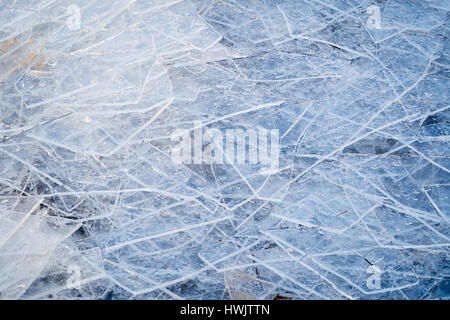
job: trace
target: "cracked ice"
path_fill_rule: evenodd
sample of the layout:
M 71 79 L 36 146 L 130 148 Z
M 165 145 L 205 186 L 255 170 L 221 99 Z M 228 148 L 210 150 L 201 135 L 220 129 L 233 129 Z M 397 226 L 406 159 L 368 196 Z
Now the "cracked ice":
M 437 0 L 131 0 L 80 0 L 68 2 L 60 0 L 9 0 L 0 2 L 0 299 L 272 299 L 278 295 L 295 299 L 449 299 L 450 132 L 449 93 L 450 61 L 449 2 Z M 182 129 L 191 136 L 200 120 L 204 130 L 245 132 L 277 129 L 279 133 L 278 167 L 269 171 L 260 163 L 172 162 L 173 133 Z M 248 140 L 243 147 L 261 152 L 263 147 Z M 208 149 L 205 140 L 199 149 Z

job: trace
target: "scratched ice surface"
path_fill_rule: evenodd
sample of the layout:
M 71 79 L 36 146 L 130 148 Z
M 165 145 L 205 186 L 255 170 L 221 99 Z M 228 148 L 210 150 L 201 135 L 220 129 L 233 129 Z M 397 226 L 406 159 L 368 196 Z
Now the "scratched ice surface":
M 112 0 L 9 0 L 0 2 L 0 298 L 33 299 L 274 299 L 277 295 L 294 299 L 449 299 L 450 194 L 449 101 L 450 54 L 449 1 L 445 0 Z M 209 129 L 279 129 L 280 139 L 279 169 L 266 172 L 262 165 L 180 164 L 171 160 L 171 134 L 180 129 L 190 130 L 199 119 Z M 368 23 L 373 7 L 380 9 L 380 29 Z M 79 27 L 73 15 L 79 8 Z

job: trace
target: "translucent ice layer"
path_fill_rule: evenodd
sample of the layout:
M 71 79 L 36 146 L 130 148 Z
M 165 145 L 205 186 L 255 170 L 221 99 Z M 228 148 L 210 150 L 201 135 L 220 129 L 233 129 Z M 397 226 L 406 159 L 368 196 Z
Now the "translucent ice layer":
M 272 299 L 278 295 L 294 299 L 449 299 L 450 191 L 450 118 L 449 103 L 450 55 L 449 2 L 438 0 L 214 0 L 9 0 L 0 2 L 0 299 Z M 203 154 L 215 147 L 217 157 L 222 140 L 209 139 L 208 132 L 216 132 L 226 143 L 226 151 L 236 146 L 236 154 L 225 153 L 227 162 L 173 161 L 179 132 Z M 264 133 L 276 130 L 279 147 L 275 168 L 245 156 L 239 162 L 239 151 L 263 155 L 266 145 L 251 139 L 251 133 Z

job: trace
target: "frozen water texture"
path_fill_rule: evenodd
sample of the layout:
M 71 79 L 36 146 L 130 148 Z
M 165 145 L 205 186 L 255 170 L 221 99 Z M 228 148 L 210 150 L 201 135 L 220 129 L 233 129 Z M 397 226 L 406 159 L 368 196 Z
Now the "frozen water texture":
M 443 0 L 97 0 L 9 0 L 0 2 L 0 299 L 273 299 L 277 294 L 295 299 L 449 299 L 450 131 L 449 91 L 450 65 L 449 1 Z M 180 129 L 192 130 L 195 121 L 202 121 L 206 129 L 279 129 L 281 146 L 279 171 L 265 172 L 260 165 L 178 164 L 170 160 L 172 133 Z M 374 5 L 380 9 L 380 28 L 370 28 L 368 8 Z

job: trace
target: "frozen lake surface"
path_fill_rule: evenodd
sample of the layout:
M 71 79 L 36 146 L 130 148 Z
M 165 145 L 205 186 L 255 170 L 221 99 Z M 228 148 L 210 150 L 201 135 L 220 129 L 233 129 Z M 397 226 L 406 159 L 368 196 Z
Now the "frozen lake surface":
M 449 0 L 79 0 L 70 2 L 59 0 L 9 0 L 0 2 L 0 299 L 272 299 L 278 295 L 294 299 L 449 299 L 450 195 L 450 57 Z

